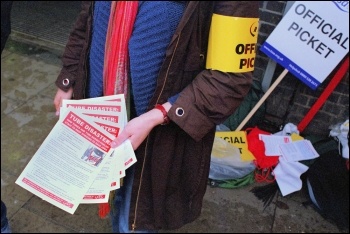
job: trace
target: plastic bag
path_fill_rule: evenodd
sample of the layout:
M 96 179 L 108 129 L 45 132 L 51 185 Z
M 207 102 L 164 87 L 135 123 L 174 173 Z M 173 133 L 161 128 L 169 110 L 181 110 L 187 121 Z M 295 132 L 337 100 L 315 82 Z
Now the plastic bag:
M 265 153 L 265 146 L 263 141 L 259 139 L 259 134 L 270 135 L 272 134 L 257 127 L 253 127 L 255 128 L 250 128 L 246 129 L 247 131 L 248 148 L 250 151 L 254 156 L 256 160 L 255 161 L 256 164 L 258 169 L 267 169 L 275 167 L 278 164 L 279 156 L 266 156 Z
M 279 156 L 265 156 L 265 146 L 263 141 L 259 139 L 259 134 L 271 135 L 271 133 L 262 130 L 256 126 L 253 128 L 246 128 L 247 133 L 248 149 L 253 154 L 255 158 L 254 162 L 257 169 L 255 175 L 255 180 L 258 182 L 266 182 L 270 183 L 275 181 L 275 176 L 271 173 L 279 161 Z
M 255 169 L 255 165 L 253 161 L 242 161 L 239 149 L 228 142 L 219 137 L 215 137 L 212 151 L 209 178 L 215 180 L 225 180 L 242 178 L 250 173 Z
M 339 150 L 342 157 L 346 159 L 349 159 L 349 120 L 348 118 L 345 122 L 330 126 L 331 131 L 330 132 L 330 136 L 334 137 L 339 143 Z

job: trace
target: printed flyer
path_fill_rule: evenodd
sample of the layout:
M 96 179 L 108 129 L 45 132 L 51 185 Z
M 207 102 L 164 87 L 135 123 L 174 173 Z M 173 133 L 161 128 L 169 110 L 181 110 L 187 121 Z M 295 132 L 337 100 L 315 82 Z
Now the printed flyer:
M 47 137 L 17 179 L 15 183 L 46 201 L 71 214 L 75 212 L 80 203 L 103 203 L 108 201 L 109 191 L 120 188 L 120 178 L 125 177 L 125 169 L 136 163 L 136 158 L 130 141 L 126 141 L 120 146 L 115 149 L 109 147 L 112 141 L 124 127 L 127 122 L 124 95 L 112 95 L 114 96 L 79 100 L 66 100 L 66 104 L 62 106 L 59 119 Z

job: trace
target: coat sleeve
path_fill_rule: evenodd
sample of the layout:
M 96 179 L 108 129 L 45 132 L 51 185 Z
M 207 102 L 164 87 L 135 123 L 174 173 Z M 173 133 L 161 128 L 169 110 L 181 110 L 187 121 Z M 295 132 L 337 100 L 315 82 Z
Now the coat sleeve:
M 78 77 L 77 71 L 79 66 L 81 65 L 83 48 L 86 43 L 88 34 L 87 29 L 87 25 L 89 17 L 89 13 L 92 6 L 92 2 L 88 1 L 82 1 L 81 6 L 81 10 L 78 16 L 71 32 L 68 39 L 62 58 L 62 68 L 55 82 L 56 86 L 62 90 L 67 91 L 71 87 L 73 87 L 77 79 L 83 79 L 83 77 Z
M 170 109 L 168 113 L 169 118 L 191 136 L 194 140 L 199 141 L 217 125 L 225 121 L 235 111 L 249 91 L 253 80 L 252 72 L 237 73 L 223 72 L 216 70 L 205 69 L 198 74 L 191 84 L 186 87 L 179 95 L 175 102 Z M 221 15 L 241 17 L 258 18 L 259 10 L 259 6 L 258 2 L 252 2 L 220 1 L 216 3 L 214 12 Z

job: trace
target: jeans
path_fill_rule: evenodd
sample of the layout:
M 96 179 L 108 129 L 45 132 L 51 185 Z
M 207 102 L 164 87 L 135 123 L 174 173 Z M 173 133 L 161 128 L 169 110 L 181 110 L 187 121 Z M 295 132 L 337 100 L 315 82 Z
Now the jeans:
M 11 230 L 8 222 L 7 215 L 7 209 L 5 204 L 1 199 L 1 233 L 11 233 Z
M 123 179 L 123 184 L 116 192 L 113 203 L 114 208 L 110 213 L 111 220 L 112 226 L 112 233 L 130 233 L 131 231 L 128 226 L 129 221 L 128 223 L 130 208 L 131 196 L 133 179 L 134 175 L 134 167 L 132 166 L 128 169 L 127 169 L 125 177 Z M 133 231 L 136 233 L 158 233 L 155 231 L 143 230 L 141 231 Z

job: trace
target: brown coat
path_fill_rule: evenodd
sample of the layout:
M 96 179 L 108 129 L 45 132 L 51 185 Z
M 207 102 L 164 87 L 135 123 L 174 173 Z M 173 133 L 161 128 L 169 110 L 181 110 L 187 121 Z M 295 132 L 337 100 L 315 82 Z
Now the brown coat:
M 259 10 L 258 2 L 220 1 L 189 1 L 183 16 L 166 52 L 166 58 L 160 71 L 155 92 L 149 104 L 148 110 L 158 103 L 162 104 L 172 95 L 180 93 L 179 97 L 169 111 L 170 124 L 157 126 L 135 152 L 138 161 L 135 165 L 135 173 L 129 222 L 130 228 L 147 230 L 172 229 L 178 228 L 198 218 L 201 212 L 203 197 L 206 190 L 210 164 L 210 158 L 216 125 L 221 123 L 234 112 L 250 89 L 252 81 L 252 73 L 227 73 L 205 69 L 206 54 L 212 13 L 230 16 L 258 18 Z M 88 67 L 87 56 L 90 42 L 91 22 L 91 2 L 82 2 L 83 10 L 79 16 L 69 40 L 63 58 L 63 69 L 56 82 L 57 87 L 65 90 L 70 86 L 74 86 L 74 98 L 79 99 L 85 97 L 85 87 Z M 69 85 L 65 86 L 62 83 L 65 78 L 69 79 Z

